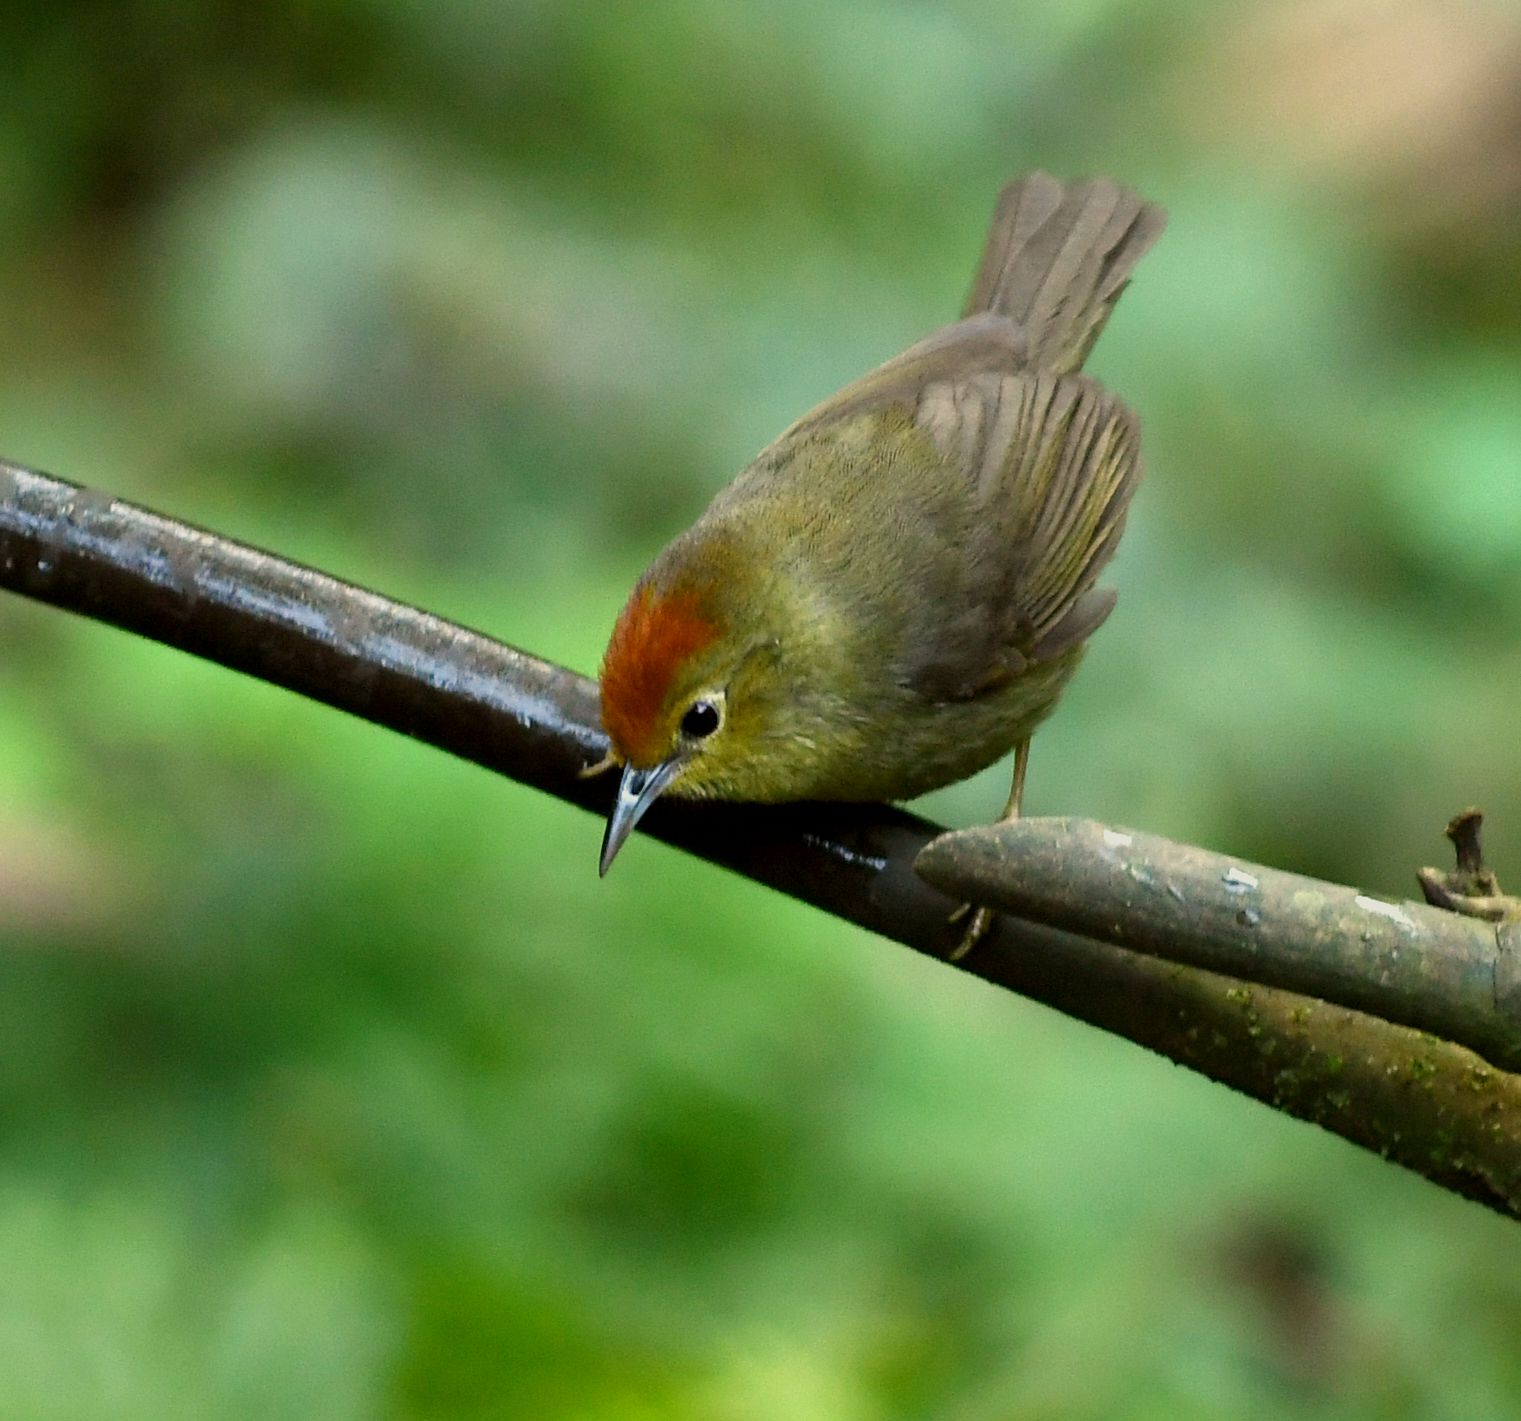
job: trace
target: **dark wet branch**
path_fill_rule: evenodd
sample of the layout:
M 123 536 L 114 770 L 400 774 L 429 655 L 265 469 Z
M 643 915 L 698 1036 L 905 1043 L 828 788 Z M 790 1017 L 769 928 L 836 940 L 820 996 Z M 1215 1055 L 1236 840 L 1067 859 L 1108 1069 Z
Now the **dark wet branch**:
M 604 750 L 593 683 L 473 632 L 321 574 L 67 483 L 0 463 L 0 586 L 143 635 L 315 698 L 599 813 L 605 811 L 613 785 L 577 775 Z M 1007 916 L 959 967 L 1096 1026 L 1115 1032 L 1251 1096 L 1327 1128 L 1495 1209 L 1521 1218 L 1521 1081 L 1464 1047 L 1362 1012 L 1153 957 L 1060 928 Z M 659 804 L 642 826 L 658 837 L 938 959 L 958 940 L 946 920 L 953 902 L 914 873 L 915 860 L 940 829 L 912 815 L 880 806 L 698 806 Z M 586 864 L 565 866 L 594 884 L 597 832 L 588 830 Z

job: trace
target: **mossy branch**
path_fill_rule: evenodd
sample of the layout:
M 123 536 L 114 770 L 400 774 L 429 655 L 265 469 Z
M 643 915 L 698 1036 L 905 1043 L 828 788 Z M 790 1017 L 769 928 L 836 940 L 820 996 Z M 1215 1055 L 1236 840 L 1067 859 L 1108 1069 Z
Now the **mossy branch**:
M 1515 990 L 1518 965 L 1494 922 L 1411 901 L 1389 902 L 1345 887 L 1142 833 L 1069 818 L 1027 818 L 947 834 L 924 850 L 916 867 L 945 893 L 1137 951 L 1354 1008 L 1467 1046 L 1504 1070 L 1521 1070 L 1521 993 Z
M 0 585 L 232 667 L 393 729 L 591 810 L 605 813 L 613 786 L 578 774 L 605 751 L 592 682 L 461 627 L 292 563 L 53 478 L 0 462 Z M 1079 932 L 1006 914 L 960 968 L 1120 1035 L 1284 1111 L 1316 1123 L 1491 1207 L 1521 1219 L 1521 1080 L 1465 1047 L 1367 1013 L 1116 946 Z M 658 804 L 642 827 L 658 837 L 939 959 L 959 940 L 947 919 L 953 900 L 915 874 L 915 862 L 940 829 L 890 807 L 687 805 Z M 592 881 L 597 839 L 590 835 L 585 872 Z

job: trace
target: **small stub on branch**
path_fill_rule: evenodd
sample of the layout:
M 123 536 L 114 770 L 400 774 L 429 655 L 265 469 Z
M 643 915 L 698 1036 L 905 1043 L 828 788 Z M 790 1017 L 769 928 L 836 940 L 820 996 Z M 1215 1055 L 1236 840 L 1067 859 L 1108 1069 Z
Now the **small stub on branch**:
M 1502 893 L 1495 873 L 1484 863 L 1481 839 L 1483 814 L 1477 807 L 1468 807 L 1450 819 L 1445 832 L 1456 848 L 1456 870 L 1445 872 L 1433 867 L 1419 868 L 1417 875 L 1427 902 L 1436 907 L 1492 922 L 1521 921 L 1521 898 Z

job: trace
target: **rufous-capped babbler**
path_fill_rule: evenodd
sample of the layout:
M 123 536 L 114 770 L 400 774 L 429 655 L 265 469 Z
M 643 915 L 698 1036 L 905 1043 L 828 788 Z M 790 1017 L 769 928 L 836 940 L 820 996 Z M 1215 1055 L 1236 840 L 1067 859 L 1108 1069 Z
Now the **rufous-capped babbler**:
M 600 768 L 621 766 L 622 779 L 601 848 L 603 873 L 647 808 L 662 794 L 747 801 L 906 800 L 975 773 L 1014 749 L 1016 773 L 1005 817 L 1017 816 L 1030 735 L 1052 708 L 1116 596 L 1095 581 L 1117 544 L 1141 467 L 1136 416 L 1080 369 L 1138 261 L 1163 230 L 1164 212 L 1109 178 L 1064 183 L 1037 171 L 1002 191 L 965 314 L 820 404 L 764 449 L 656 559 L 636 584 L 613 630 L 600 673 L 601 711 L 611 750 Z M 989 915 L 979 911 L 962 941 L 966 947 L 985 931 Z

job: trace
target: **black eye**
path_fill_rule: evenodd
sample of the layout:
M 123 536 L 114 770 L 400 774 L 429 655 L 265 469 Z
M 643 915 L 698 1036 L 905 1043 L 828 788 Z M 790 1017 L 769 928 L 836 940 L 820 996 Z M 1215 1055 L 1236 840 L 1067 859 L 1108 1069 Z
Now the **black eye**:
M 684 736 L 695 739 L 705 738 L 718 729 L 720 722 L 720 715 L 718 710 L 711 702 L 700 700 L 690 706 L 683 716 L 680 725 L 681 731 Z

